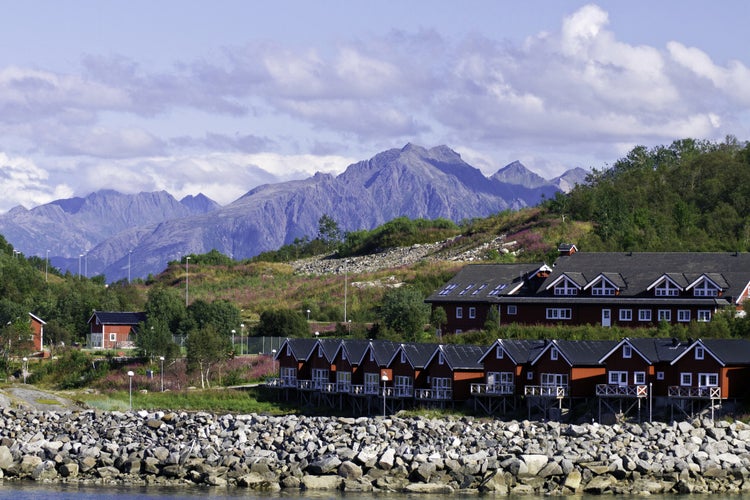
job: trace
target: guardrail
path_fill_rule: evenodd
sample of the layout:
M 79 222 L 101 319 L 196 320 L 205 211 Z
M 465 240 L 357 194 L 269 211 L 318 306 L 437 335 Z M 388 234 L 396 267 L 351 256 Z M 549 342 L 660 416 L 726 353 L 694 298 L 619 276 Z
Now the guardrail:
M 600 397 L 632 397 L 639 398 L 648 396 L 648 389 L 646 385 L 627 385 L 601 384 L 597 384 L 596 389 L 596 395 Z
M 524 387 L 524 394 L 527 396 L 554 397 L 560 398 L 568 396 L 569 390 L 568 386 L 529 385 Z
M 511 395 L 515 394 L 515 384 L 490 384 L 472 383 L 470 386 L 470 394 L 475 395 Z
M 708 399 L 721 399 L 721 387 L 695 387 L 673 386 L 668 386 L 668 396 L 671 397 L 697 398 Z
M 452 399 L 452 389 L 415 389 L 415 398 L 419 400 L 436 400 L 443 401 Z

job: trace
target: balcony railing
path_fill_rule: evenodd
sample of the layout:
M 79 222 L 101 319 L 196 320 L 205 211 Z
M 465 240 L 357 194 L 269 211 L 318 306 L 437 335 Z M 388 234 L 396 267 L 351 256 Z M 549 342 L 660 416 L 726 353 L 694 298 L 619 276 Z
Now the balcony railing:
M 273 378 L 267 379 L 266 384 L 267 387 L 282 388 L 297 388 L 297 382 L 296 378 L 280 378 L 276 377 L 278 378 Z
M 337 382 L 336 385 L 336 392 L 346 394 L 351 392 L 351 388 L 352 386 L 350 382 Z
M 470 387 L 470 393 L 473 395 L 513 395 L 515 392 L 515 384 L 488 384 L 472 383 Z
M 635 398 L 646 397 L 648 396 L 648 389 L 646 385 L 629 385 L 601 384 L 597 384 L 596 389 L 596 395 L 600 397 L 631 397 Z
M 385 396 L 389 398 L 410 398 L 414 396 L 414 388 L 410 386 L 406 387 L 401 386 L 397 387 L 385 387 Z M 382 395 L 383 389 L 381 386 L 380 392 Z
M 554 397 L 560 398 L 568 396 L 569 392 L 569 386 L 541 385 L 528 385 L 524 387 L 524 394 L 527 396 Z
M 374 385 L 351 385 L 348 393 L 359 396 L 366 395 L 378 395 L 382 393 L 382 387 Z
M 297 382 L 297 386 L 299 390 L 311 391 L 316 389 L 317 388 L 315 384 L 316 381 L 310 380 L 298 380 Z
M 415 398 L 418 400 L 432 400 L 443 401 L 452 399 L 452 389 L 444 389 L 415 389 Z
M 721 399 L 722 396 L 720 387 L 697 387 L 675 386 L 670 386 L 668 389 L 668 397 L 712 399 Z

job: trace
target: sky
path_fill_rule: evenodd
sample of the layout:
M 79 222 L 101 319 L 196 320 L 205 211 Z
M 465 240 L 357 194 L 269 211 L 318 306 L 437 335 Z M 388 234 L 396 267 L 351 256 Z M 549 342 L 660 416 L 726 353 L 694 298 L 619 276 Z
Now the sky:
M 687 137 L 720 142 L 730 135 L 746 142 L 750 135 L 750 1 L 643 0 L 590 2 L 549 0 L 407 0 L 276 0 L 272 1 L 118 0 L 0 0 L 2 22 L 0 41 L 0 213 L 22 204 L 26 208 L 103 189 L 130 193 L 165 190 L 178 198 L 203 193 L 221 204 L 228 204 L 259 184 L 305 178 L 317 172 L 340 173 L 350 164 L 411 142 L 428 148 L 446 144 L 487 175 L 516 160 L 548 179 L 574 167 L 605 169 L 637 145 L 653 147 Z

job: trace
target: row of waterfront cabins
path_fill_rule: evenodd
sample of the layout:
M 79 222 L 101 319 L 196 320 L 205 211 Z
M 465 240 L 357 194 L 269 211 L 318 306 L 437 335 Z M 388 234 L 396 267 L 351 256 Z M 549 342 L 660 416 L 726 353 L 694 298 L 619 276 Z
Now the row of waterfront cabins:
M 355 414 L 394 412 L 414 406 L 452 406 L 458 403 L 473 405 L 476 410 L 492 414 L 518 411 L 524 401 L 530 417 L 557 418 L 579 401 L 595 402 L 609 414 L 631 414 L 652 406 L 687 415 L 720 405 L 723 401 L 743 398 L 748 388 L 750 361 L 750 341 L 735 339 L 709 339 L 687 340 L 651 338 L 627 338 L 620 340 L 540 340 L 498 339 L 489 347 L 455 344 L 401 343 L 371 340 L 287 338 L 273 356 L 279 367 L 279 377 L 268 382 L 284 399 L 299 403 L 351 409 Z
M 604 326 L 650 327 L 660 323 L 687 324 L 692 321 L 709 322 L 719 310 L 733 309 L 739 314 L 744 314 L 744 304 L 750 295 L 750 254 L 737 252 L 578 252 L 574 245 L 560 245 L 558 257 L 551 267 L 543 262 L 523 264 L 469 264 L 425 300 L 434 309 L 440 307 L 445 310 L 447 319 L 443 332 L 454 333 L 483 329 L 493 308 L 499 325 L 515 323 L 567 325 L 596 324 Z

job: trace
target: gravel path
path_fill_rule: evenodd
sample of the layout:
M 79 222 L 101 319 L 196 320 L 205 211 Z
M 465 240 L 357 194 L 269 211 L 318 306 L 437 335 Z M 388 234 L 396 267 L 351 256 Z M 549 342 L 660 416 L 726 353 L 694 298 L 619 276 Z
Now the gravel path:
M 12 386 L 7 388 L 0 390 L 0 407 L 5 408 L 11 407 L 45 411 L 53 410 L 60 411 L 75 409 L 82 409 L 74 401 L 60 396 L 54 393 L 37 389 L 31 386 Z

